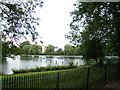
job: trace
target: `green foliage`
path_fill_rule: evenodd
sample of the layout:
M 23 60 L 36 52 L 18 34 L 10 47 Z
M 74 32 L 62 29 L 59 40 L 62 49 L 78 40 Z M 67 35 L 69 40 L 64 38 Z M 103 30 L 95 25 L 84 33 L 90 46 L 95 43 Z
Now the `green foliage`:
M 14 45 L 13 44 L 10 48 L 9 54 L 20 55 L 21 53 L 21 48 Z
M 103 50 L 105 54 L 105 55 L 110 56 L 117 56 L 117 48 L 114 48 L 114 46 L 115 46 L 113 41 L 110 40 L 106 42 L 103 48 Z
M 33 17 L 33 13 L 35 13 L 35 8 L 37 7 L 41 7 L 43 4 L 44 3 L 40 0 L 34 0 L 26 1 L 16 0 L 18 1 L 10 0 L 3 0 L 5 1 L 0 1 L 0 19 L 2 23 L 1 22 L 2 32 L 3 36 L 5 36 L 5 38 L 10 38 L 8 39 L 12 41 L 14 40 L 15 42 L 21 38 L 22 36 L 22 38 L 28 36 L 32 35 L 32 40 L 35 40 L 37 38 L 38 34 L 35 29 L 35 25 L 38 25 L 38 20 L 40 19 L 34 16 Z
M 17 70 L 13 69 L 12 72 L 13 70 L 14 74 L 22 73 L 35 72 L 49 71 L 54 70 L 62 70 L 66 69 L 77 68 L 77 66 L 76 66 L 71 63 L 69 66 L 57 66 L 43 67 L 38 67 L 31 69 L 21 69 Z
M 75 65 L 74 64 L 73 62 L 69 62 L 69 66 L 71 67 Z
M 57 50 L 56 50 L 54 54 L 59 55 L 64 55 L 64 51 L 60 48 Z
M 119 25 L 120 21 L 120 2 L 80 2 L 78 1 L 75 5 L 76 9 L 72 12 L 71 13 L 72 19 L 73 19 L 70 25 L 71 30 L 66 37 L 71 40 L 70 42 L 76 45 L 80 45 L 81 50 L 82 48 L 82 53 L 85 57 L 92 58 L 98 60 L 96 59 L 105 55 L 103 54 L 107 54 L 111 55 L 115 54 L 119 56 L 120 59 L 120 29 L 119 31 L 120 27 Z M 97 41 L 94 41 L 95 40 Z
M 27 55 L 31 53 L 30 52 L 31 45 L 24 45 L 26 46 L 22 47 L 22 53 Z
M 26 45 L 31 45 L 29 41 L 25 41 L 21 43 L 20 46 L 20 47 L 24 47 Z
M 49 54 L 47 55 L 51 54 L 54 54 L 54 51 L 55 47 L 49 44 L 45 49 L 44 54 Z
M 64 51 L 65 55 L 75 55 L 75 50 L 76 50 L 74 46 L 70 45 L 69 46 L 68 44 L 64 46 Z
M 6 58 L 7 54 L 11 53 L 10 52 L 10 48 L 11 42 L 2 42 L 2 54 L 3 60 L 5 56 Z
M 80 49 L 83 49 L 82 52 L 84 58 L 88 59 L 92 59 L 96 60 L 97 65 L 99 61 L 98 58 L 100 58 L 102 60 L 104 56 L 102 49 L 102 45 L 100 44 L 100 40 L 94 39 L 92 40 L 85 41 L 83 45 L 80 45 L 83 47 Z
M 23 42 L 22 42 L 20 46 L 22 50 L 22 54 L 31 55 L 37 55 L 42 54 L 42 47 L 36 44 L 32 45 L 31 45 L 29 41 L 25 41 Z
M 13 42 L 19 44 L 17 43 L 22 37 L 22 39 L 27 37 L 28 36 L 33 37 L 30 39 L 35 40 L 37 38 L 38 34 L 36 30 L 35 25 L 39 25 L 38 20 L 40 19 L 34 16 L 33 17 L 33 13 L 35 13 L 35 8 L 38 7 L 42 7 L 43 3 L 41 0 L 32 0 L 28 1 L 30 0 L 25 1 L 17 0 L 3 0 L 1 1 L 0 2 L 0 19 L 1 23 L 0 28 L 1 28 L 0 37 L 3 42 L 2 48 L 3 50 L 2 55 L 3 53 L 2 58 L 6 59 L 5 58 L 9 53 L 20 54 L 21 52 L 20 48 L 16 49 L 18 48 L 15 46 L 10 47 L 10 43 L 9 46 L 7 42 Z M 11 48 L 12 50 L 9 49 Z
M 38 45 L 35 44 L 31 46 L 30 50 L 30 54 L 35 55 L 43 54 L 42 53 L 42 47 Z

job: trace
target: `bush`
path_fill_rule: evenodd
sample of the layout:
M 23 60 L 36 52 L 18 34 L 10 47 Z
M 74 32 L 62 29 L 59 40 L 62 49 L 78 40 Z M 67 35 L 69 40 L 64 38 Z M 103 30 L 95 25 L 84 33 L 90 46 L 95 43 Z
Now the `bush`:
M 49 71 L 54 70 L 61 70 L 66 69 L 77 68 L 77 66 L 76 66 L 71 63 L 69 66 L 56 66 L 42 67 L 38 67 L 30 69 L 22 69 L 16 70 L 14 69 L 12 70 L 14 74 L 22 73 L 35 72 Z
M 71 60 L 71 62 L 69 62 L 69 66 L 71 67 L 75 65 L 74 64 Z

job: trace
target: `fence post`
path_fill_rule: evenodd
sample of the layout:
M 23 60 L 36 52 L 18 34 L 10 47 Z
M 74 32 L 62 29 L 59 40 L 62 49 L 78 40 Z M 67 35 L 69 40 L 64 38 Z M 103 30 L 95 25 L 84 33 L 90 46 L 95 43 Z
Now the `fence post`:
M 90 71 L 90 67 L 88 67 L 87 73 L 88 71 L 87 76 L 87 83 L 86 90 L 88 90 L 89 84 L 89 79 Z
M 57 90 L 58 90 L 59 86 L 59 73 L 58 71 L 57 80 L 57 85 L 56 86 Z
M 11 88 L 14 88 L 14 78 L 12 76 L 11 80 L 12 78 L 12 84 Z M 9 85 L 10 85 L 10 84 L 9 83 Z
M 107 65 L 105 63 L 105 82 L 104 80 L 106 86 L 107 82 Z

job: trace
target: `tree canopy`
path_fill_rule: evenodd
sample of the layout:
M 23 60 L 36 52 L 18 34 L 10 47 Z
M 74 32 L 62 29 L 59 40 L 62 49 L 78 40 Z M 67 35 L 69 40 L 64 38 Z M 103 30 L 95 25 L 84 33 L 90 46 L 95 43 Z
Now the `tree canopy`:
M 49 44 L 45 49 L 44 54 L 54 54 L 54 53 L 55 49 L 54 51 L 55 47 L 53 45 Z
M 120 59 L 120 25 L 119 27 L 120 19 L 120 2 L 80 2 L 78 1 L 75 5 L 76 9 L 72 12 L 71 11 L 72 22 L 70 24 L 71 31 L 65 36 L 72 41 L 71 42 L 78 45 L 85 45 L 87 43 L 85 42 L 90 42 L 96 38 L 98 40 L 100 40 L 100 44 L 103 45 L 104 45 L 105 48 L 109 44 L 110 49 L 117 53 Z M 85 49 L 89 47 L 92 48 L 91 44 L 90 46 L 86 45 L 86 47 L 84 46 L 84 50 Z M 91 53 L 93 50 L 95 49 L 91 49 Z M 100 50 L 103 50 L 103 46 L 102 49 Z M 93 42 L 94 44 L 96 43 L 94 42 Z M 112 43 L 107 43 L 110 42 Z M 90 52 L 89 54 L 91 54 Z M 99 54 L 101 54 L 100 52 Z
M 64 46 L 64 51 L 65 55 L 75 55 L 76 53 L 75 54 L 76 48 L 74 46 L 67 44 Z
M 2 55 L 3 53 L 2 58 L 3 58 L 8 54 L 9 50 L 9 48 L 7 52 L 5 47 L 10 47 L 11 49 L 10 45 L 13 45 L 13 42 L 17 44 L 19 44 L 20 39 L 25 39 L 29 36 L 33 41 L 39 36 L 36 30 L 36 25 L 39 25 L 39 18 L 35 17 L 34 13 L 36 13 L 36 10 L 34 10 L 38 7 L 42 7 L 43 3 L 42 0 L 3 0 L 1 1 L 0 2 L 0 30 L 1 28 L 0 35 L 0 40 L 3 40 L 0 42 L 3 42 L 2 49 L 3 50 Z M 6 43 L 9 42 L 11 43 Z M 15 47 L 14 48 L 15 50 Z
M 21 38 L 26 38 L 27 35 L 32 37 L 32 40 L 35 40 L 37 38 L 38 34 L 36 31 L 35 25 L 39 25 L 39 21 L 38 23 L 39 18 L 36 17 L 32 14 L 35 13 L 35 8 L 40 7 L 42 7 L 43 3 L 41 0 L 25 0 L 23 1 L 19 0 L 13 1 L 15 0 L 2 0 L 4 1 L 0 1 L 0 17 L 1 23 L 0 27 L 2 30 L 2 36 L 3 38 L 7 38 L 7 40 L 15 41 L 16 42 Z

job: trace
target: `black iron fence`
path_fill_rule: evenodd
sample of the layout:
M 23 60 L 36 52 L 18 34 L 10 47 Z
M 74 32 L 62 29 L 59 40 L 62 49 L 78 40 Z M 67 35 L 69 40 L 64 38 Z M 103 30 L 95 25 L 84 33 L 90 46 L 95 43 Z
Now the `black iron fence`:
M 1 81 L 2 79 L 1 87 L 2 85 L 2 89 L 13 88 L 58 88 L 56 89 L 63 88 L 82 88 L 86 89 L 93 88 L 98 88 L 107 84 L 108 83 L 117 79 L 119 79 L 120 75 L 119 74 L 120 70 L 119 63 L 117 63 L 115 64 L 106 65 L 100 66 L 94 66 L 80 69 L 80 68 L 73 69 L 69 70 L 63 70 L 58 72 L 54 71 L 48 72 L 50 73 L 45 72 L 37 74 L 33 74 L 27 75 L 29 74 L 22 76 L 24 75 L 14 76 L 2 76 Z

